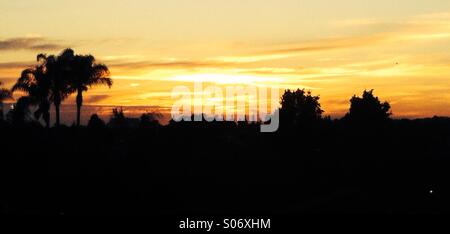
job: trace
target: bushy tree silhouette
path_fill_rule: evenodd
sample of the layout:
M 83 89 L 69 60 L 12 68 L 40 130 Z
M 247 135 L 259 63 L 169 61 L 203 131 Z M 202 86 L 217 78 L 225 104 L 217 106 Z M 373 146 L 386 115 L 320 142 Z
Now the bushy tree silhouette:
M 320 97 L 312 95 L 311 91 L 306 91 L 303 89 L 297 89 L 296 91 L 286 90 L 281 99 L 281 107 L 280 112 L 282 125 L 292 125 L 296 126 L 303 125 L 307 125 L 313 122 L 320 120 L 324 111 L 322 109 L 319 101 Z
M 389 119 L 391 114 L 390 110 L 391 106 L 388 102 L 381 102 L 378 97 L 374 96 L 373 90 L 364 90 L 362 97 L 353 96 L 350 101 L 351 105 L 349 111 L 344 118 L 349 121 L 356 122 L 381 122 Z
M 12 99 L 12 92 L 9 90 L 5 88 L 1 88 L 2 84 L 0 81 L 0 120 L 1 122 L 4 118 L 4 101 L 10 99 Z

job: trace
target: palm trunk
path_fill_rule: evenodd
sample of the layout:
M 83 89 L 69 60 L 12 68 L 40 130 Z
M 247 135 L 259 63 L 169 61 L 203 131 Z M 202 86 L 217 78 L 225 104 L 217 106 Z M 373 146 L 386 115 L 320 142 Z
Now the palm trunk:
M 56 98 L 54 102 L 55 110 L 55 115 L 56 127 L 59 127 L 60 125 L 60 108 L 61 102 L 60 104 L 59 98 Z
M 50 109 L 51 105 L 49 101 L 46 99 L 42 99 L 40 104 L 42 111 L 42 118 L 44 119 L 46 126 L 46 128 L 50 128 Z
M 46 124 L 46 128 L 50 128 L 50 114 L 49 112 L 45 112 L 43 115 L 43 118 Z
M 80 89 L 78 89 L 77 94 L 76 100 L 77 108 L 77 126 L 80 126 L 81 112 L 81 107 L 83 103 L 82 90 Z
M 55 103 L 55 107 L 56 123 L 56 127 L 59 127 L 60 125 L 60 105 Z
M 56 127 L 59 127 L 60 125 L 60 113 L 61 97 L 60 95 L 57 90 L 55 97 L 54 95 L 54 99 L 55 113 Z
M 0 102 L 0 121 L 3 121 L 4 119 L 4 113 L 3 106 L 4 108 L 3 102 Z

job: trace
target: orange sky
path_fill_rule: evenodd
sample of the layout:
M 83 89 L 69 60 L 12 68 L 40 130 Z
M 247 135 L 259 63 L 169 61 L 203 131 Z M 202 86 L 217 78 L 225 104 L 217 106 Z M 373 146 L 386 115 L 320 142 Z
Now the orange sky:
M 348 101 L 353 94 L 359 94 L 365 89 L 375 89 L 375 93 L 392 104 L 394 117 L 418 117 L 450 114 L 450 1 L 428 0 L 396 1 L 389 0 L 369 1 L 354 0 L 332 1 L 319 0 L 311 1 L 283 0 L 211 1 L 189 0 L 145 1 L 141 0 L 121 1 L 106 0 L 88 1 L 70 1 L 34 0 L 24 1 L 2 0 L 0 6 L 0 80 L 10 86 L 18 76 L 21 70 L 32 64 L 37 53 L 56 53 L 66 47 L 73 47 L 78 54 L 91 53 L 110 67 L 115 83 L 112 89 L 96 88 L 88 93 L 86 103 L 95 105 L 152 106 L 170 107 L 174 101 L 171 97 L 171 90 L 178 85 L 191 85 L 191 81 L 200 79 L 220 85 L 252 84 L 283 89 L 290 88 L 306 88 L 321 96 L 321 103 L 326 115 L 340 116 L 348 109 Z

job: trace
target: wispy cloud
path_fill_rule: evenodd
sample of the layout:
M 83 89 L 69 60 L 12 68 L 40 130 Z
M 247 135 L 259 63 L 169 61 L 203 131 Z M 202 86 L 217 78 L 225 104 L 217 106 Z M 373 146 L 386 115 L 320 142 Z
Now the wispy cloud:
M 108 64 L 112 71 L 121 74 L 121 73 L 128 74 L 144 73 L 153 71 L 158 70 L 191 70 L 207 68 L 232 68 L 237 66 L 238 64 L 233 62 L 229 62 L 206 60 L 196 60 L 174 59 L 169 60 L 151 61 L 130 61 L 132 62 L 122 60 L 110 61 Z
M 352 32 L 357 28 L 363 34 L 351 35 L 344 35 L 324 38 L 308 41 L 302 41 L 295 43 L 280 44 L 268 49 L 264 49 L 247 54 L 241 55 L 221 57 L 215 58 L 219 61 L 234 62 L 258 62 L 285 59 L 307 54 L 339 50 L 388 45 L 389 43 L 410 42 L 422 41 L 429 42 L 435 40 L 450 39 L 450 13 L 437 13 L 433 14 L 421 15 L 409 18 L 401 19 L 376 19 L 372 18 L 362 19 L 349 19 L 331 22 L 332 26 L 345 27 L 353 27 Z
M 369 35 L 361 36 L 335 37 L 324 38 L 312 41 L 308 41 L 296 43 L 290 43 L 282 45 L 278 45 L 275 48 L 257 51 L 251 54 L 243 55 L 220 57 L 214 58 L 218 61 L 241 63 L 247 63 L 285 59 L 311 53 L 331 51 L 341 49 L 348 49 L 367 46 L 375 45 L 392 40 L 394 35 L 390 33 L 378 33 Z
M 0 63 L 0 69 L 24 69 L 31 66 L 34 63 L 30 62 L 6 62 L 4 63 Z
M 23 37 L 11 38 L 0 40 L 0 51 L 15 50 L 29 50 L 33 51 L 46 50 L 58 50 L 67 47 L 55 41 L 47 39 L 43 37 L 37 36 L 30 36 L 28 37 Z
M 110 95 L 105 95 L 101 94 L 103 95 L 91 95 L 86 97 L 85 102 L 89 104 L 94 104 L 107 99 L 110 98 Z

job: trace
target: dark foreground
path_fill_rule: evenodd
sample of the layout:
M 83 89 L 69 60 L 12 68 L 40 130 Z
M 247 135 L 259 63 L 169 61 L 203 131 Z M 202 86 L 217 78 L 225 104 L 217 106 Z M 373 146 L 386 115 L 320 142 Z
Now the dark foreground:
M 215 123 L 178 124 L 164 127 L 153 125 L 134 128 L 46 128 L 27 126 L 18 127 L 2 124 L 0 131 L 1 152 L 0 165 L 2 192 L 0 196 L 0 210 L 2 214 L 77 215 L 294 215 L 316 213 L 450 213 L 450 120 L 435 118 L 424 120 L 396 120 L 377 126 L 348 126 L 343 123 L 329 121 L 313 128 L 286 129 L 270 134 L 258 133 L 258 126 Z

